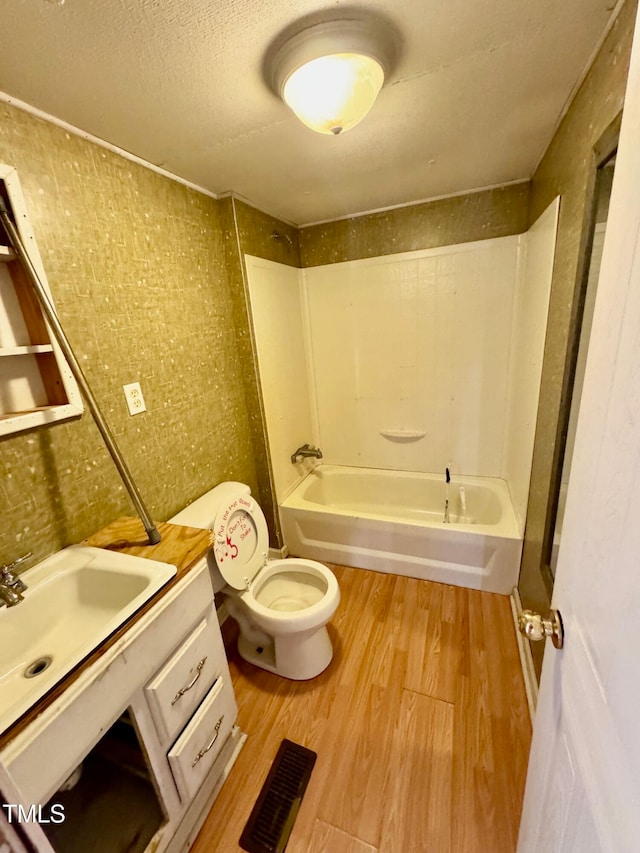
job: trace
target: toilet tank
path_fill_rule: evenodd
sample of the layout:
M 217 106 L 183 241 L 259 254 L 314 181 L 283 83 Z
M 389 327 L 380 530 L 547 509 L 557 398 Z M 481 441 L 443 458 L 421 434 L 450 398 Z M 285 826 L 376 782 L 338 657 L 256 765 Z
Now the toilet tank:
M 204 529 L 212 529 L 219 509 L 223 503 L 232 501 L 235 497 L 246 496 L 250 495 L 250 487 L 244 484 L 230 481 L 222 483 L 205 493 L 168 520 L 170 523 Z
M 168 520 L 170 523 L 192 527 L 213 530 L 214 525 L 217 514 L 223 503 L 229 503 L 237 497 L 251 495 L 249 486 L 237 482 L 229 481 L 222 483 L 205 493 Z M 218 570 L 212 549 L 207 555 L 207 559 L 214 591 L 219 592 L 225 584 Z

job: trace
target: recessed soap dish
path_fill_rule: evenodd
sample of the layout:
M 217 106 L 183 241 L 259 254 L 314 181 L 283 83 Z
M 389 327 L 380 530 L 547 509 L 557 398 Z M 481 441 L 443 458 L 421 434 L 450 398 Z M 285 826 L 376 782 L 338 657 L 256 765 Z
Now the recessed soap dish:
M 401 442 L 407 442 L 407 443 L 420 440 L 426 435 L 426 431 L 416 430 L 381 430 L 379 434 L 390 441 Z

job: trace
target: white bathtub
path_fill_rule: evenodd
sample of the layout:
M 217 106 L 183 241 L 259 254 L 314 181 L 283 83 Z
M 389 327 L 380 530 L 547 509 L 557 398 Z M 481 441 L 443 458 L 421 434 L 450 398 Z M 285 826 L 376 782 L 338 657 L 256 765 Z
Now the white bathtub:
M 446 490 L 444 476 L 351 467 L 318 465 L 281 504 L 280 512 L 285 543 L 292 555 L 501 593 L 509 594 L 517 583 L 522 546 L 522 540 L 505 481 L 499 479 L 453 476 L 449 489 L 449 523 L 444 522 Z M 461 506 L 461 485 L 466 496 L 466 515 Z

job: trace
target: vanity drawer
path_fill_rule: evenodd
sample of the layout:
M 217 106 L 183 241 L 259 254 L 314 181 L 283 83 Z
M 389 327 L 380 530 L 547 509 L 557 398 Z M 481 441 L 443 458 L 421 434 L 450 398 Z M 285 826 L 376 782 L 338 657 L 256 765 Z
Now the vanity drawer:
M 185 801 L 190 801 L 198 790 L 212 766 L 233 727 L 237 714 L 237 708 L 231 682 L 225 676 L 220 676 L 185 730 L 168 753 L 168 758 L 181 798 Z
M 207 617 L 198 625 L 145 688 L 146 698 L 163 745 L 170 745 L 187 722 L 218 676 L 227 672 L 227 666 L 215 609 L 211 608 Z

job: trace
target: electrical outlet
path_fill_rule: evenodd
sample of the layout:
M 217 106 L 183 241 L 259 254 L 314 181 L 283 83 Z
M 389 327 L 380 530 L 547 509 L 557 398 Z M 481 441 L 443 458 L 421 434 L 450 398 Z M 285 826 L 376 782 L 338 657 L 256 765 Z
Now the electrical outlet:
M 140 384 L 137 382 L 125 385 L 123 387 L 130 414 L 135 415 L 146 411 L 146 407 Z

